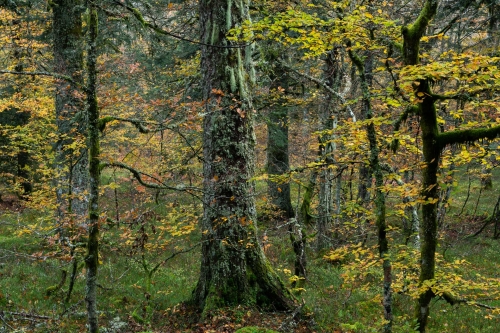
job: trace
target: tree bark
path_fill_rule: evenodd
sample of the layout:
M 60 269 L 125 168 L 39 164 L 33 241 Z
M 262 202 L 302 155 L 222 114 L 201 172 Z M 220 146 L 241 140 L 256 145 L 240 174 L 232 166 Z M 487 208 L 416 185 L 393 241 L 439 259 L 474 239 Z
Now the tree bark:
M 265 258 L 256 236 L 256 211 L 254 199 L 254 187 L 251 181 L 255 160 L 254 154 L 255 136 L 253 126 L 253 110 L 251 105 L 249 84 L 254 79 L 254 71 L 251 58 L 251 46 L 232 45 L 226 37 L 227 31 L 249 18 L 247 1 L 217 0 L 200 0 L 200 18 L 202 46 L 201 65 L 203 96 L 205 103 L 205 110 L 203 127 L 204 175 L 204 212 L 201 224 L 203 235 L 202 257 L 199 281 L 193 293 L 193 302 L 206 313 L 212 309 L 235 304 L 257 304 L 269 309 L 293 309 L 294 299 Z
M 99 257 L 99 191 L 100 174 L 99 155 L 100 148 L 99 135 L 99 113 L 97 101 L 97 72 L 96 68 L 97 56 L 96 44 L 98 24 L 97 10 L 93 4 L 89 1 L 90 16 L 88 26 L 88 31 L 89 37 L 87 55 L 87 98 L 88 130 L 90 162 L 89 166 L 90 182 L 89 214 L 87 253 L 85 258 L 87 274 L 86 279 L 86 294 L 85 299 L 87 308 L 89 333 L 98 333 L 97 297 L 96 293 L 97 285 L 97 277 Z
M 422 285 L 426 281 L 435 278 L 435 254 L 437 242 L 437 210 L 438 194 L 437 173 L 440 156 L 440 148 L 437 142 L 438 132 L 437 114 L 434 100 L 430 98 L 431 88 L 427 80 L 419 80 L 415 89 L 415 93 L 418 97 L 423 94 L 423 98 L 418 105 L 422 135 L 423 155 L 425 165 L 422 169 L 422 195 L 425 201 L 422 206 L 422 222 L 420 226 L 421 245 L 420 272 L 419 281 Z M 402 29 L 403 37 L 403 60 L 405 65 L 419 65 L 419 53 L 420 39 L 423 35 L 430 21 L 435 16 L 437 9 L 437 0 L 427 0 L 424 5 L 418 17 L 414 23 Z M 416 312 L 417 320 L 420 332 L 425 332 L 429 311 L 430 302 L 433 296 L 432 290 L 428 287 L 419 297 Z
M 87 129 L 87 119 L 84 102 L 84 94 L 75 83 L 83 84 L 83 46 L 84 40 L 83 36 L 81 15 L 84 10 L 82 0 L 54 0 L 52 4 L 53 16 L 53 34 L 54 68 L 55 72 L 72 78 L 73 82 L 69 82 L 65 80 L 57 80 L 55 86 L 55 97 L 56 123 L 59 138 L 54 147 L 56 154 L 56 187 L 59 223 L 61 227 L 66 223 L 74 222 L 85 227 L 88 208 L 88 154 L 86 145 Z M 64 233 L 64 226 L 60 231 Z
M 334 163 L 334 157 L 335 145 L 333 141 L 334 135 L 321 135 L 319 139 L 319 156 L 326 166 L 320 170 L 319 177 L 319 199 L 317 223 L 317 239 L 316 248 L 318 252 L 328 248 L 332 245 L 332 238 L 333 216 L 334 212 L 340 213 L 339 200 L 336 200 L 336 208 L 334 211 L 333 202 L 333 186 L 334 178 L 333 169 L 328 167 Z M 327 53 L 324 72 L 326 84 L 335 91 L 340 87 L 341 75 L 341 67 L 339 61 L 338 49 L 336 48 Z M 334 98 L 329 92 L 325 92 L 325 99 L 320 108 L 321 130 L 330 130 L 335 128 L 338 115 L 336 111 L 339 111 L 331 104 Z M 338 182 L 335 183 L 340 186 Z
M 25 144 L 16 142 L 0 131 L 0 144 L 9 150 L 17 150 L 15 159 L 5 150 L 0 159 L 0 172 L 10 173 L 16 176 L 15 182 L 20 182 L 23 189 L 23 194 L 28 195 L 32 190 L 32 185 L 29 179 L 30 175 L 28 168 L 30 161 L 30 156 Z M 11 56 L 15 67 L 15 71 L 22 72 L 24 67 L 22 58 L 27 56 L 19 45 L 20 33 L 20 19 L 12 19 L 7 22 L 11 28 L 12 40 L 11 38 L 12 49 Z M 24 126 L 29 122 L 31 115 L 29 110 L 20 110 L 14 107 L 10 107 L 0 112 L 0 130 L 4 126 Z M 8 85 L 0 89 L 0 98 L 4 98 L 15 93 L 20 91 L 23 84 L 23 79 L 18 78 L 15 85 Z

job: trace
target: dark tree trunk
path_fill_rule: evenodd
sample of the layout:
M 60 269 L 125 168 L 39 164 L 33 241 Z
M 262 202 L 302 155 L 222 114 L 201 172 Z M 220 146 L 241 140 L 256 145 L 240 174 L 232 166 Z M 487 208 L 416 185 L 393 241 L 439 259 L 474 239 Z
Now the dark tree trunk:
M 32 185 L 29 180 L 30 176 L 28 168 L 30 161 L 30 156 L 27 148 L 22 142 L 19 144 L 11 140 L 0 131 L 0 146 L 4 146 L 4 153 L 0 158 L 0 172 L 10 173 L 16 176 L 16 182 L 20 182 L 23 189 L 23 194 L 28 195 L 32 190 Z M 29 110 L 21 110 L 11 107 L 0 112 L 0 129 L 4 126 L 23 126 L 28 124 L 31 115 Z M 20 72 L 24 71 L 23 58 L 27 56 L 19 45 L 20 33 L 19 29 L 20 21 L 16 19 L 11 19 L 9 23 L 12 29 L 12 49 L 11 56 L 14 62 L 16 71 Z M 0 90 L 0 98 L 4 98 L 15 93 L 20 91 L 24 78 L 18 78 L 13 86 L 9 85 Z M 9 149 L 17 150 L 14 160 L 10 154 L 5 154 Z
M 427 80 L 419 80 L 416 85 L 415 94 L 424 97 L 418 105 L 422 135 L 423 155 L 425 165 L 422 169 L 422 195 L 425 201 L 422 207 L 422 222 L 420 226 L 421 246 L 420 273 L 419 281 L 422 285 L 426 281 L 435 278 L 435 254 L 437 242 L 437 211 L 438 193 L 437 173 L 441 150 L 438 144 L 438 131 L 437 114 L 434 100 L 430 97 L 431 89 Z M 422 9 L 419 16 L 414 23 L 403 28 L 403 59 L 405 65 L 419 65 L 419 53 L 420 39 L 423 35 L 431 19 L 435 16 L 437 9 L 437 0 L 427 0 Z M 425 332 L 429 311 L 429 307 L 433 294 L 429 287 L 419 296 L 416 314 L 420 332 Z
M 268 193 L 271 203 L 279 212 L 278 219 L 287 221 L 290 238 L 295 255 L 294 269 L 295 275 L 302 278 L 306 278 L 306 255 L 305 251 L 306 239 L 300 219 L 296 219 L 294 210 L 292 205 L 290 191 L 290 183 L 281 181 L 278 182 L 270 180 L 268 183 Z M 267 149 L 267 171 L 270 176 L 278 176 L 289 172 L 288 125 L 289 119 L 288 115 L 289 109 L 285 98 L 279 98 L 269 113 Z M 279 88 L 284 89 L 285 94 L 289 93 L 291 83 L 291 79 L 279 63 L 275 63 L 273 74 L 271 76 L 272 80 L 271 89 L 277 92 Z M 299 285 L 294 282 L 293 287 Z
M 99 187 L 100 177 L 99 154 L 100 150 L 99 133 L 99 113 L 97 99 L 97 72 L 96 68 L 97 56 L 96 44 L 98 24 L 97 10 L 94 5 L 90 4 L 90 14 L 88 26 L 89 43 L 87 53 L 87 97 L 88 131 L 90 163 L 88 168 L 90 176 L 89 215 L 88 231 L 87 254 L 85 258 L 87 273 L 86 280 L 86 294 L 85 298 L 88 317 L 89 333 L 97 333 L 99 330 L 98 325 L 97 302 L 97 276 L 99 256 Z
M 272 309 L 290 309 L 294 307 L 294 300 L 265 258 L 256 236 L 256 211 L 254 199 L 254 188 L 250 178 L 253 177 L 255 136 L 253 126 L 253 111 L 250 99 L 250 87 L 254 74 L 251 58 L 251 46 L 230 47 L 232 43 L 226 39 L 227 31 L 249 18 L 247 1 L 215 0 L 200 0 L 201 41 L 206 44 L 202 46 L 201 66 L 203 93 L 205 108 L 203 129 L 204 171 L 204 213 L 201 224 L 203 235 L 202 257 L 200 277 L 193 294 L 193 302 L 206 312 L 219 307 L 237 304 L 257 304 Z

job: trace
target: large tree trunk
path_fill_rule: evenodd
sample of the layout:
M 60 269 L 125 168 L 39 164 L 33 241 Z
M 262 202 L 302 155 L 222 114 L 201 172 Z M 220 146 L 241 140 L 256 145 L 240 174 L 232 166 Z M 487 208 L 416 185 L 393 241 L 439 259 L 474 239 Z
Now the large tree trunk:
M 203 235 L 202 257 L 200 277 L 193 294 L 194 303 L 205 311 L 233 304 L 256 304 L 273 309 L 291 309 L 294 305 L 293 298 L 273 270 L 266 259 L 256 237 L 256 211 L 254 199 L 254 189 L 251 180 L 254 167 L 254 152 L 255 138 L 253 126 L 253 111 L 251 107 L 249 82 L 254 76 L 250 46 L 231 47 L 231 42 L 226 39 L 227 31 L 249 18 L 247 1 L 226 0 L 200 0 L 201 41 L 207 45 L 202 46 L 201 66 L 203 93 L 205 104 L 205 114 L 203 128 L 204 170 L 204 213 L 201 224 Z
M 88 156 L 86 143 L 87 119 L 84 103 L 84 94 L 76 84 L 63 80 L 57 80 L 55 87 L 55 99 L 56 121 L 59 138 L 55 146 L 56 156 L 56 185 L 59 221 L 62 234 L 65 234 L 63 224 L 71 222 L 75 222 L 80 225 L 85 225 L 88 207 L 88 201 L 86 197 L 88 193 Z M 74 82 L 82 84 L 83 66 L 83 36 L 81 15 L 84 9 L 81 0 L 54 0 L 52 4 L 53 20 L 54 72 L 71 77 Z

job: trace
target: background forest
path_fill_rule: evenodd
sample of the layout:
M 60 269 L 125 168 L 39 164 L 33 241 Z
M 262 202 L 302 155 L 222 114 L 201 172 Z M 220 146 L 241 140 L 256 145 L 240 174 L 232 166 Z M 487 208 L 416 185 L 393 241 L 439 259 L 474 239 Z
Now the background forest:
M 416 332 L 498 332 L 500 325 L 500 150 L 500 4 L 499 0 L 292 1 L 270 0 L 0 0 L 0 332 Z

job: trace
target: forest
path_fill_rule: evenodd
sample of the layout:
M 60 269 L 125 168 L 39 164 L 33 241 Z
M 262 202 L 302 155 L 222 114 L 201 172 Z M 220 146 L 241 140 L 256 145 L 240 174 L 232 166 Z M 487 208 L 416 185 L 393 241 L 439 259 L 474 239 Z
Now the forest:
M 0 0 L 0 332 L 143 332 L 234 332 L 238 333 L 315 332 L 403 333 L 416 332 L 498 333 L 500 324 L 500 1 L 496 0 L 75 0 Z

